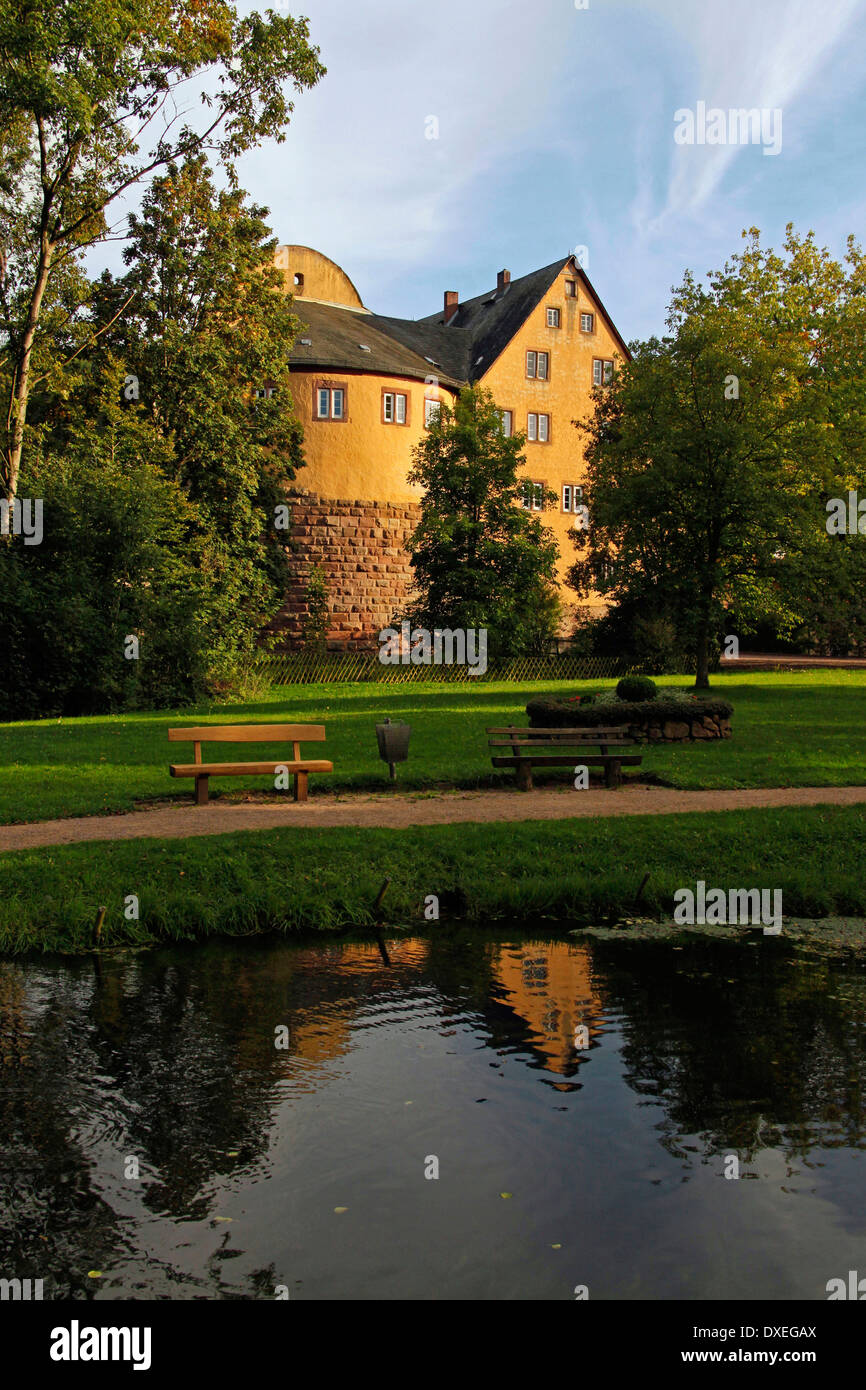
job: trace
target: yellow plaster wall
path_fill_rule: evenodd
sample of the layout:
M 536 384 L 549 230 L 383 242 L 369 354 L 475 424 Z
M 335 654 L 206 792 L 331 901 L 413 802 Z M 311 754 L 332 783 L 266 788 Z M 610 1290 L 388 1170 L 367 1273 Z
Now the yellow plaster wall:
M 418 501 L 421 490 L 406 481 L 413 447 L 424 434 L 425 397 L 450 400 L 453 394 L 444 387 L 434 389 L 417 380 L 341 370 L 337 369 L 292 370 L 292 388 L 297 414 L 303 427 L 305 466 L 298 474 L 295 485 L 325 498 L 391 502 L 399 504 Z M 317 383 L 345 384 L 347 413 L 344 421 L 314 419 L 314 391 Z M 405 426 L 382 423 L 382 389 L 407 394 L 409 423 Z
M 603 318 L 598 304 L 589 293 L 575 268 L 566 267 L 501 355 L 484 374 L 481 384 L 491 390 L 500 408 L 514 411 L 514 430 L 526 433 L 528 412 L 545 413 L 550 416 L 550 443 L 527 442 L 524 451 L 527 461 L 523 476 L 543 483 L 557 494 L 556 506 L 542 514 L 543 523 L 555 534 L 560 550 L 558 574 L 561 584 L 577 553 L 567 535 L 576 518 L 562 511 L 562 484 L 583 484 L 585 471 L 581 434 L 572 426 L 571 420 L 591 416 L 592 368 L 593 358 L 621 360 L 622 351 Z M 526 378 L 525 357 L 527 350 L 546 351 L 551 355 L 548 381 Z M 591 335 L 580 330 L 580 312 L 592 312 L 595 316 L 595 330 Z M 559 307 L 561 328 L 547 328 L 547 307 Z M 565 280 L 577 280 L 576 298 L 566 298 Z M 563 588 L 563 599 L 573 607 L 577 601 L 572 590 Z M 604 607 L 600 600 L 590 599 L 589 607 Z
M 309 247 L 294 245 L 284 245 L 277 248 L 274 259 L 276 267 L 282 271 L 287 292 L 293 294 L 299 305 L 305 299 L 358 309 L 364 308 L 357 291 L 348 276 L 335 262 Z M 303 287 L 294 285 L 295 274 L 304 275 Z

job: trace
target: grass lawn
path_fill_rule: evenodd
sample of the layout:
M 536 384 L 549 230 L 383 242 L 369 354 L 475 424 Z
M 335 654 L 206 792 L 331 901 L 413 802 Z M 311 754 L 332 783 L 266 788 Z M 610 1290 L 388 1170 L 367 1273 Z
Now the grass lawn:
M 153 840 L 65 846 L 2 855 L 4 893 L 0 902 L 0 951 L 91 949 L 97 906 L 108 907 L 101 943 L 110 947 L 264 931 L 293 932 L 371 926 L 376 895 L 385 877 L 392 879 L 378 917 L 384 923 L 425 928 L 424 903 L 429 893 L 439 896 L 442 919 L 521 924 L 546 918 L 562 922 L 590 923 L 634 914 L 637 889 L 649 871 L 640 913 L 671 915 L 674 890 L 703 880 L 711 887 L 782 889 L 785 916 L 866 915 L 866 819 L 858 808 L 820 807 L 556 822 L 419 827 L 401 830 L 339 829 L 250 832 L 179 841 Z M 132 893 L 139 897 L 139 921 L 126 921 L 123 901 Z
M 311 791 L 369 789 L 387 784 L 387 767 L 378 759 L 374 724 L 388 716 L 412 724 L 409 761 L 398 769 L 398 784 L 408 790 L 450 785 L 473 787 L 510 782 L 511 774 L 492 771 L 484 727 L 526 721 L 525 704 L 531 694 L 551 690 L 590 691 L 615 682 L 590 682 L 459 685 L 424 683 L 388 686 L 363 683 L 277 688 L 256 703 L 210 705 L 190 710 L 3 724 L 4 767 L 0 785 L 0 823 L 123 811 L 149 799 L 190 798 L 193 784 L 168 777 L 168 762 L 192 759 L 192 746 L 167 743 L 168 726 L 207 722 L 325 722 L 328 742 L 304 751 L 333 760 L 334 774 L 311 777 Z M 703 788 L 863 784 L 866 775 L 866 671 L 823 670 L 791 673 L 724 673 L 713 678 L 713 689 L 734 703 L 733 738 L 722 743 L 645 747 L 641 772 L 674 787 Z M 211 795 L 237 796 L 243 789 L 269 790 L 266 777 L 211 782 Z M 662 683 L 692 686 L 691 677 L 672 677 Z M 232 755 L 232 745 L 220 745 L 219 759 Z M 254 756 L 248 744 L 241 758 Z

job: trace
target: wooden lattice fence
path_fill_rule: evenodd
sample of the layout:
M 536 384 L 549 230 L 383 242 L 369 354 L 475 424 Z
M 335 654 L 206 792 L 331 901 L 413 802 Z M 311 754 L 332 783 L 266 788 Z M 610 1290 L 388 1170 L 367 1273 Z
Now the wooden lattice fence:
M 332 653 L 322 656 L 294 653 L 262 655 L 256 659 L 255 670 L 275 686 L 340 682 L 367 682 L 383 684 L 397 684 L 410 682 L 485 683 L 495 681 L 524 682 L 618 678 L 636 669 L 629 662 L 611 658 L 558 656 L 517 658 L 501 661 L 491 661 L 483 675 L 473 674 L 473 668 L 466 665 L 398 665 L 382 664 L 375 653 Z

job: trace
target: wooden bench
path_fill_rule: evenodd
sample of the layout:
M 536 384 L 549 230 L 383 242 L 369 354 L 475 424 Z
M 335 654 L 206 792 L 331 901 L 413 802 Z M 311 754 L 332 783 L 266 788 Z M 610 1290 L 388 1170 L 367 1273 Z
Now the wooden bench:
M 624 765 L 637 766 L 643 761 L 641 755 L 626 755 L 619 750 L 636 742 L 620 727 L 606 728 L 487 728 L 490 748 L 511 747 L 512 756 L 490 756 L 494 767 L 515 767 L 518 788 L 532 791 L 532 766 L 604 766 L 606 787 L 618 787 L 621 782 L 621 770 Z M 564 754 L 558 751 L 566 747 L 580 747 L 597 748 L 598 752 Z
M 323 742 L 327 736 L 323 725 L 244 724 L 235 726 L 221 725 L 168 729 L 169 741 L 190 742 L 194 743 L 194 762 L 170 766 L 171 777 L 194 778 L 196 804 L 202 805 L 208 802 L 208 779 L 212 776 L 274 775 L 283 768 L 294 775 L 294 801 L 307 801 L 309 772 L 329 772 L 334 769 L 331 761 L 301 759 L 300 742 Z M 258 762 L 202 762 L 201 747 L 202 742 L 243 743 L 293 743 L 293 756 Z

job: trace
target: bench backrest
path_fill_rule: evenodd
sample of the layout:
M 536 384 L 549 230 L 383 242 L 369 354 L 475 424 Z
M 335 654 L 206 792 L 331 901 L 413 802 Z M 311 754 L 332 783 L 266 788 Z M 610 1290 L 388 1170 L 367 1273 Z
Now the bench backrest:
M 326 737 L 325 725 L 280 724 L 271 723 L 262 725 L 247 724 L 239 725 L 212 725 L 184 728 L 168 728 L 169 741 L 193 742 L 195 746 L 194 756 L 196 762 L 201 761 L 201 742 L 243 743 L 248 742 L 292 742 L 294 761 L 300 761 L 300 742 L 324 741 Z
M 550 743 L 575 744 L 582 742 L 633 742 L 634 740 L 628 733 L 627 724 L 613 727 L 588 726 L 581 728 L 567 728 L 563 727 L 519 729 L 515 727 L 486 729 L 487 735 L 500 735 L 499 739 L 493 738 L 489 739 L 490 744 L 510 741 L 541 744 Z

